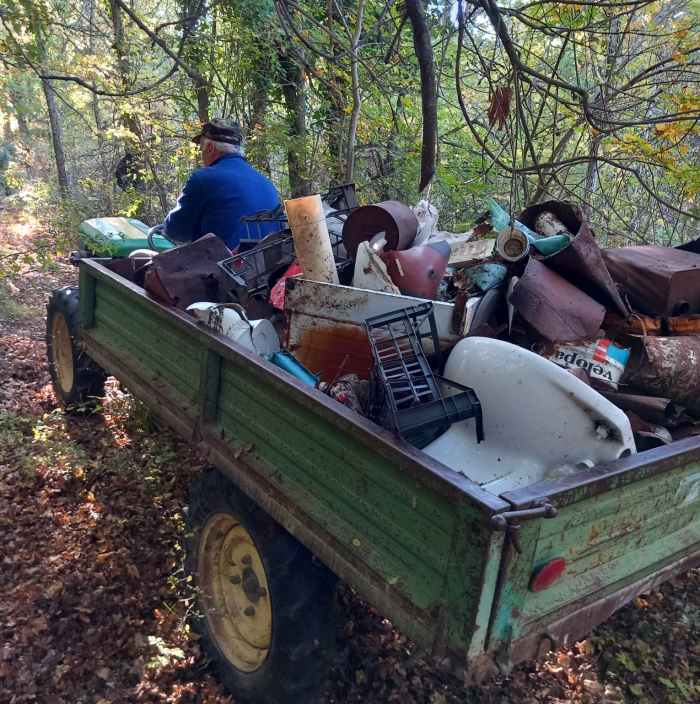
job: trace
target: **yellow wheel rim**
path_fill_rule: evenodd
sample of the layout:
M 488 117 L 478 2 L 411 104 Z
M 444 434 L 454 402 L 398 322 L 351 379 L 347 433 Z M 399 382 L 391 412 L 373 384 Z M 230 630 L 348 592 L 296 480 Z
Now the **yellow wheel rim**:
M 267 576 L 259 553 L 249 533 L 234 515 L 219 513 L 211 516 L 203 528 L 198 561 L 198 569 L 201 603 L 208 622 L 209 631 L 219 650 L 234 667 L 244 672 L 253 672 L 261 666 L 268 655 L 272 637 L 272 615 Z
M 74 381 L 73 346 L 70 332 L 64 315 L 59 313 L 54 316 L 52 320 L 51 332 L 53 364 L 56 372 L 58 382 L 62 391 L 69 395 L 73 387 Z

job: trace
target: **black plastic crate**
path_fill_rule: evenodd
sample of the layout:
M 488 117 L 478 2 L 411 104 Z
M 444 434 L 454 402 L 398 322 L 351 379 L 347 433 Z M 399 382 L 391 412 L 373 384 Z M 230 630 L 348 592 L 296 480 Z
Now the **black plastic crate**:
M 422 339 L 430 336 L 434 352 L 433 361 L 439 369 L 442 365 L 438 335 L 431 301 L 366 319 L 365 324 L 374 360 L 370 398 L 370 415 L 375 421 L 397 433 L 416 446 L 423 447 L 445 431 L 453 423 L 469 418 L 475 418 L 477 443 L 483 441 L 483 422 L 481 405 L 475 392 L 471 389 L 435 375 L 423 348 Z M 440 382 L 460 390 L 457 394 L 443 397 Z

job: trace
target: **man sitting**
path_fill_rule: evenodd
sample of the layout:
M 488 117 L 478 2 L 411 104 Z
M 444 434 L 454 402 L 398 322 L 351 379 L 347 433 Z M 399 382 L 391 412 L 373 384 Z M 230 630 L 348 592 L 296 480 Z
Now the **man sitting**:
M 270 180 L 251 166 L 244 157 L 241 130 L 237 123 L 224 119 L 214 119 L 204 125 L 201 132 L 192 139 L 200 148 L 203 166 L 190 175 L 175 206 L 166 217 L 162 229 L 167 238 L 178 243 L 190 242 L 208 233 L 213 233 L 223 240 L 232 251 L 237 247 L 242 236 L 247 235 L 240 223 L 241 217 L 249 216 L 263 210 L 272 210 L 280 205 L 279 195 Z M 264 224 L 253 235 L 261 237 L 279 229 L 275 223 Z

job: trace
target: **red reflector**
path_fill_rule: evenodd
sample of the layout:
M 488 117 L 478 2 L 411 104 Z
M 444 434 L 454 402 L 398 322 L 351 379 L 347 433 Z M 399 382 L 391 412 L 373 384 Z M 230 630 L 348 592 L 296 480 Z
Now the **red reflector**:
M 531 591 L 538 592 L 548 588 L 562 576 L 566 567 L 566 559 L 559 557 L 552 560 L 534 571 L 530 583 L 529 587 Z

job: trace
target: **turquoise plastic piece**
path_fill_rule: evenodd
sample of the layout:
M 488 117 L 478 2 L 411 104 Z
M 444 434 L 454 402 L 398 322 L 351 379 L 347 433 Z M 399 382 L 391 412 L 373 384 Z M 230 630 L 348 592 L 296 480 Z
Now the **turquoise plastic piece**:
M 269 357 L 269 361 L 287 372 L 304 383 L 311 386 L 317 387 L 320 377 L 312 373 L 307 369 L 290 353 L 286 351 L 281 351 L 275 353 Z
M 121 217 L 105 217 L 86 220 L 79 227 L 81 238 L 81 248 L 86 249 L 98 256 L 126 257 L 135 250 L 150 248 L 147 237 L 150 228 L 145 224 L 137 219 Z M 160 235 L 153 237 L 156 251 L 165 251 L 174 247 L 175 245 Z
M 571 239 L 570 235 L 560 234 L 539 238 L 530 244 L 543 255 L 548 256 L 555 254 L 569 246 Z
M 493 199 L 489 199 L 488 204 L 490 215 L 492 228 L 498 232 L 509 227 L 513 227 L 521 232 L 526 236 L 533 247 L 544 256 L 550 256 L 568 247 L 571 241 L 571 237 L 567 234 L 560 234 L 544 237 L 518 221 L 511 218 L 509 214 L 499 205 Z
M 482 263 L 469 268 L 467 272 L 470 279 L 475 284 L 484 292 L 501 284 L 507 278 L 507 267 L 498 263 Z

